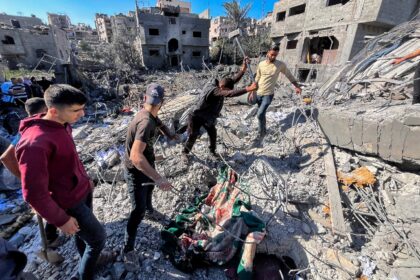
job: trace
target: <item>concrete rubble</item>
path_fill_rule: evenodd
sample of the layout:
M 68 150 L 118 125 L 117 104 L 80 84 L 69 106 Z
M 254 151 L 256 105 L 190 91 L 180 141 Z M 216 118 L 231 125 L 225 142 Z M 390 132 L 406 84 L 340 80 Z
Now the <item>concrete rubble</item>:
M 419 172 L 420 156 L 416 141 L 419 137 L 420 107 L 409 105 L 409 99 L 393 100 L 394 92 L 410 93 L 412 77 L 411 62 L 391 69 L 389 61 L 394 57 L 419 47 L 418 24 L 410 23 L 374 40 L 373 46 L 381 47 L 380 40 L 393 41 L 395 36 L 408 36 L 406 42 L 392 52 L 381 57 L 362 71 L 360 66 L 375 49 L 366 50 L 334 78 L 322 87 L 310 83 L 305 86 L 304 95 L 312 97 L 312 104 L 306 104 L 287 87 L 280 85 L 267 115 L 268 132 L 261 148 L 251 146 L 257 130 L 256 109 L 242 103 L 241 98 L 226 101 L 226 105 L 218 122 L 218 150 L 222 158 L 218 161 L 212 160 L 207 153 L 208 139 L 204 132 L 193 149 L 193 159 L 188 166 L 179 162 L 182 142 L 168 142 L 161 138 L 157 141 L 156 152 L 165 158 L 156 165 L 184 196 L 156 191 L 153 198 L 155 207 L 163 216 L 161 222 L 145 219 L 139 228 L 137 246 L 143 266 L 136 274 L 126 271 L 120 257 L 111 265 L 100 270 L 98 279 L 228 279 L 223 267 L 200 268 L 189 274 L 178 271 L 160 251 L 160 230 L 197 195 L 203 194 L 216 183 L 217 167 L 228 164 L 239 175 L 244 191 L 249 194 L 254 211 L 267 225 L 267 236 L 257 248 L 259 254 L 276 256 L 294 276 L 286 279 L 351 279 L 416 279 L 420 260 Z M 130 204 L 123 176 L 121 163 L 127 126 L 133 115 L 138 109 L 136 105 L 146 84 L 153 81 L 162 84 L 169 94 L 162 110 L 162 120 L 185 138 L 183 127 L 185 113 L 208 80 L 231 73 L 237 67 L 220 67 L 201 71 L 143 72 L 129 77 L 126 83 L 117 74 L 101 70 L 95 73 L 82 73 L 91 82 L 84 85 L 92 100 L 85 116 L 74 128 L 74 138 L 83 163 L 96 183 L 94 194 L 94 213 L 105 226 L 108 237 L 106 247 L 118 250 L 122 247 L 123 235 Z M 0 234 L 14 242 L 29 258 L 28 271 L 32 272 L 40 279 L 68 279 L 75 270 L 78 258 L 70 239 L 58 250 L 66 259 L 59 267 L 42 261 L 36 254 L 40 247 L 40 238 L 37 224 L 17 191 L 0 194 Z M 331 219 L 332 206 L 329 202 L 326 178 L 325 157 L 330 144 L 337 170 L 345 232 L 337 232 Z M 345 180 L 361 168 L 373 180 L 358 184 Z

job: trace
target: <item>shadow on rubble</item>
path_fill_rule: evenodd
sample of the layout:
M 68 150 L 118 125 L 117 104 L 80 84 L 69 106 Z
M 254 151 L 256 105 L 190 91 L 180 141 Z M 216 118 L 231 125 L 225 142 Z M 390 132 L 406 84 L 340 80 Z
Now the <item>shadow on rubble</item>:
M 293 112 L 289 113 L 286 117 L 287 118 L 282 119 L 279 124 L 281 132 L 284 133 L 295 125 L 300 124 L 302 124 L 306 122 L 306 117 L 302 115 L 302 112 L 298 109 L 297 109 Z M 308 116 L 310 113 L 305 111 L 305 112 Z

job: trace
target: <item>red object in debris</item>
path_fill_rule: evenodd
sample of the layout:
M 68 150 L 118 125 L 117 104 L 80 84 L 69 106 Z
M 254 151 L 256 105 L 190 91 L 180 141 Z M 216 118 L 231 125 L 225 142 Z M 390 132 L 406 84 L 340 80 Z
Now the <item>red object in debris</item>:
M 131 109 L 131 108 L 126 107 L 122 109 L 121 112 L 122 113 L 127 113 L 132 112 Z

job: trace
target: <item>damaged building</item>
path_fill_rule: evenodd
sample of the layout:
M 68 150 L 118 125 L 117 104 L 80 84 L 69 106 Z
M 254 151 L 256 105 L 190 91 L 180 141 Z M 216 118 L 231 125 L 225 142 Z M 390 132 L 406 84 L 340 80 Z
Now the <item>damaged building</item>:
M 28 67 L 35 67 L 42 58 L 46 55 L 56 58 L 62 61 L 68 61 L 70 54 L 70 47 L 66 32 L 63 30 L 54 26 L 47 26 L 42 23 L 41 19 L 34 17 L 26 17 L 6 15 L 2 14 L 0 17 L 0 55 L 4 63 L 11 69 L 16 69 L 19 64 Z
M 275 3 L 273 15 L 273 22 L 271 32 L 271 36 L 274 42 L 280 44 L 280 59 L 285 61 L 295 72 L 301 81 L 309 79 L 325 80 L 341 66 L 351 59 L 363 48 L 366 41 L 389 30 L 395 26 L 412 18 L 419 7 L 419 2 L 415 0 L 403 0 L 399 1 L 381 0 L 370 1 L 350 0 L 288 0 Z
M 137 13 L 138 35 L 136 43 L 142 58 L 144 65 L 149 68 L 173 67 L 181 64 L 194 68 L 201 67 L 203 59 L 208 59 L 209 53 L 209 34 L 210 20 L 207 18 L 201 18 L 198 14 L 182 13 L 180 7 L 167 6 L 160 8 L 156 7 L 137 9 Z

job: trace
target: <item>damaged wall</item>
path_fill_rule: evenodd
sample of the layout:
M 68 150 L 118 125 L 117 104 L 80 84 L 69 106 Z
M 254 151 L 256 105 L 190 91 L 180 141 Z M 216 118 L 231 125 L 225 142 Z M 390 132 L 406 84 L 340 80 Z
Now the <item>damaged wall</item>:
M 306 76 L 301 73 L 310 69 L 317 69 L 319 82 L 325 80 L 336 71 L 337 67 L 344 64 L 364 47 L 365 36 L 374 37 L 388 31 L 394 26 L 411 19 L 412 15 L 416 10 L 419 1 L 413 0 L 405 0 L 401 2 L 386 0 L 364 1 L 365 0 L 346 1 L 332 5 L 329 1 L 319 0 L 290 0 L 275 3 L 271 35 L 273 41 L 280 44 L 280 59 L 285 61 L 300 79 L 302 81 L 306 81 Z M 305 45 L 305 39 L 324 36 L 335 37 L 338 41 L 338 48 L 330 50 L 328 44 L 318 47 L 314 46 L 308 49 Z M 315 53 L 320 54 L 323 65 L 318 65 L 308 59 L 305 61 L 302 57 L 309 57 Z

